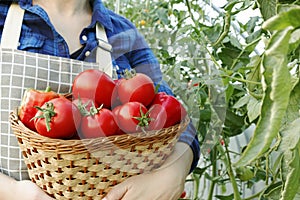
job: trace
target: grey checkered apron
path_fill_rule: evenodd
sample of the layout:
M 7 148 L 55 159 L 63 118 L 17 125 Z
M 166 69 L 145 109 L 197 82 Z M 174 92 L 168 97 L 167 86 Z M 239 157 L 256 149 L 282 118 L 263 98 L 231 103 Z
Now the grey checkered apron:
M 25 90 L 29 88 L 40 90 L 44 90 L 49 85 L 53 91 L 60 93 L 70 93 L 73 80 L 77 74 L 84 70 L 93 68 L 105 71 L 108 75 L 112 76 L 112 65 L 110 52 L 112 47 L 107 41 L 105 30 L 100 24 L 96 24 L 96 35 L 98 42 L 98 48 L 92 51 L 87 60 L 96 60 L 97 63 L 86 62 L 70 59 L 15 50 L 17 46 L 24 14 L 24 10 L 19 7 L 17 3 L 13 3 L 9 9 L 2 34 L 0 53 L 0 63 L 1 67 L 0 72 L 0 121 L 0 172 L 8 175 L 18 180 L 29 179 L 26 166 L 24 162 L 15 136 L 10 127 L 9 120 L 9 114 L 20 105 L 21 100 Z
M 0 72 L 1 76 L 0 87 L 0 92 L 1 96 L 0 103 L 1 107 L 0 108 L 1 129 L 0 138 L 0 168 L 1 172 L 15 178 L 16 180 L 28 179 L 27 169 L 23 161 L 21 153 L 15 136 L 11 130 L 8 119 L 11 111 L 20 105 L 21 98 L 24 92 L 28 88 L 43 90 L 49 85 L 52 89 L 52 90 L 61 93 L 67 93 L 71 92 L 71 87 L 74 77 L 80 72 L 86 69 L 93 68 L 99 68 L 98 64 L 57 57 L 44 55 L 9 49 L 0 49 L 0 61 L 1 67 Z

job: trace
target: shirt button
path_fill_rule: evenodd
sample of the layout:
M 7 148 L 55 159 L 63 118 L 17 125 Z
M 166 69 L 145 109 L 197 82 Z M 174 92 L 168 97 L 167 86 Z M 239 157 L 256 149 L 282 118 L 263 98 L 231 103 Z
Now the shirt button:
M 87 41 L 87 39 L 88 39 L 86 35 L 83 35 L 82 38 L 83 41 Z
M 86 58 L 87 57 L 90 55 L 90 51 L 86 51 L 85 54 Z

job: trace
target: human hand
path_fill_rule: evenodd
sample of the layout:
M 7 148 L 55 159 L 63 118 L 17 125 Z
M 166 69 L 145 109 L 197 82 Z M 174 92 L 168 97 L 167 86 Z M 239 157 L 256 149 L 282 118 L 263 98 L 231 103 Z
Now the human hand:
M 0 174 L 0 195 L 1 193 L 0 199 L 3 200 L 21 200 L 19 199 L 26 200 L 54 200 L 54 199 L 50 197 L 34 183 L 28 180 L 24 181 L 17 181 L 14 179 L 1 173 Z
M 21 200 L 19 199 L 26 200 L 54 200 L 54 199 L 50 197 L 35 184 L 32 182 L 28 180 L 22 181 L 16 181 L 16 180 L 1 173 L 0 174 L 0 195 L 1 193 L 0 199 L 3 200 Z
M 160 168 L 152 172 L 134 176 L 115 186 L 112 189 L 106 196 L 103 200 L 134 200 L 138 199 L 149 200 L 177 200 L 183 192 L 184 188 L 185 180 L 190 168 L 192 161 L 193 157 L 193 153 L 187 145 L 183 143 L 176 144 L 174 152 L 172 154 Z
M 25 200 L 55 200 L 49 196 L 43 191 L 34 183 L 33 182 L 28 180 L 23 180 L 25 181 L 17 181 L 13 199 L 8 199 L 11 200 L 15 199 L 18 200 L 20 199 Z

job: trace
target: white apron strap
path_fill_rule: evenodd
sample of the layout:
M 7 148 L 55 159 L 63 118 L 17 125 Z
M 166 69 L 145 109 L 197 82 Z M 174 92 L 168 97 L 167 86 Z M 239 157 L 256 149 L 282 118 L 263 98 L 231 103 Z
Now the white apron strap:
M 4 48 L 17 49 L 19 41 L 21 30 L 22 23 L 25 10 L 20 7 L 17 3 L 12 3 L 8 11 L 4 26 L 1 40 L 0 47 Z M 96 62 L 99 63 L 100 68 L 104 70 L 112 78 L 112 61 L 111 57 L 112 47 L 108 42 L 105 30 L 104 30 L 103 26 L 98 23 L 96 25 L 96 37 L 98 41 L 98 47 L 96 51 Z
M 13 49 L 17 49 L 19 41 L 21 31 L 21 27 L 23 19 L 24 13 L 24 9 L 20 8 L 20 6 L 16 3 L 12 3 L 8 11 L 7 16 L 5 21 L 1 39 L 0 46 L 3 47 Z
M 105 30 L 101 24 L 97 23 L 96 26 L 96 37 L 98 41 L 98 46 L 96 54 L 96 62 L 99 63 L 100 67 L 103 67 L 105 72 L 111 77 L 112 77 L 112 69 L 113 71 L 112 61 L 111 57 L 112 47 L 108 42 Z

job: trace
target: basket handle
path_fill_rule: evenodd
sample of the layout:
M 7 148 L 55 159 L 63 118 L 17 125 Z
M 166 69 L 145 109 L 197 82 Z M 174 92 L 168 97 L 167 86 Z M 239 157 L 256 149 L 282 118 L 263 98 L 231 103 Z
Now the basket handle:
M 25 10 L 20 7 L 17 2 L 13 2 L 10 7 L 8 11 L 7 16 L 5 21 L 0 44 L 0 47 L 4 48 L 17 49 L 19 42 L 22 24 Z M 96 37 L 98 41 L 98 47 L 96 50 L 96 63 L 99 63 L 99 68 L 105 72 L 112 78 L 112 57 L 111 59 L 112 46 L 108 42 L 105 30 L 101 24 L 97 23 L 96 26 Z

